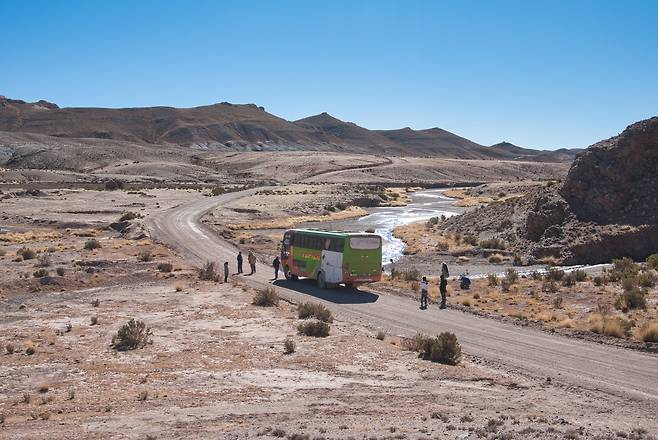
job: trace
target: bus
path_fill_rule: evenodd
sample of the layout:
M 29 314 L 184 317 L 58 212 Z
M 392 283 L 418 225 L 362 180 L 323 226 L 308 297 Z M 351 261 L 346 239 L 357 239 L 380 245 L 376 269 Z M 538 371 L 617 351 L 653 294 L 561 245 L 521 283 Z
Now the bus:
M 337 285 L 342 283 L 349 287 L 359 284 L 380 281 L 382 269 L 382 240 L 379 235 L 371 233 L 351 233 L 313 229 L 290 229 L 285 232 L 281 245 L 281 263 L 286 279 L 295 281 L 299 277 L 308 277 L 316 280 L 319 287 L 324 288 Z

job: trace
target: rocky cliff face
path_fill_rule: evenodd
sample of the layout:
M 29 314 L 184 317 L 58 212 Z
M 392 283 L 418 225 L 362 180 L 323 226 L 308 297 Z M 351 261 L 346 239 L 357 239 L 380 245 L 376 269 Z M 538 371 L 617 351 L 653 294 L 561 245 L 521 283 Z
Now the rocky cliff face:
M 579 219 L 605 224 L 612 223 L 637 225 L 658 223 L 658 116 L 631 125 L 618 136 L 605 140 L 593 145 L 577 157 L 569 172 L 561 193 Z

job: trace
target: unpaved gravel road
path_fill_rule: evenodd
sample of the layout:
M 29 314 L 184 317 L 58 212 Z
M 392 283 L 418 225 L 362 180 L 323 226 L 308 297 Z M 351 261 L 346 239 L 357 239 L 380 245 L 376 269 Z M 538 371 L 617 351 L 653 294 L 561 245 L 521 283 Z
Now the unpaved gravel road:
M 658 405 L 658 355 L 618 348 L 560 336 L 470 315 L 454 310 L 438 310 L 435 306 L 425 311 L 418 310 L 418 303 L 406 298 L 383 294 L 379 295 L 347 289 L 319 290 L 309 281 L 300 280 L 295 282 L 283 280 L 275 282 L 279 295 L 294 301 L 317 300 L 331 308 L 339 319 L 371 325 L 394 334 L 410 336 L 419 331 L 431 334 L 449 330 L 456 334 L 466 353 L 506 369 L 561 384 L 602 391 L 635 400 L 640 404 Z M 183 204 L 148 219 L 148 224 L 153 238 L 172 247 L 191 263 L 200 265 L 209 260 L 218 262 L 229 261 L 231 268 L 235 268 L 236 248 L 220 238 L 208 227 L 201 223 L 202 216 L 217 206 L 251 194 L 257 190 L 251 190 L 227 194 Z M 248 284 L 256 286 L 269 284 L 273 275 L 270 267 L 259 263 L 256 275 L 243 277 Z

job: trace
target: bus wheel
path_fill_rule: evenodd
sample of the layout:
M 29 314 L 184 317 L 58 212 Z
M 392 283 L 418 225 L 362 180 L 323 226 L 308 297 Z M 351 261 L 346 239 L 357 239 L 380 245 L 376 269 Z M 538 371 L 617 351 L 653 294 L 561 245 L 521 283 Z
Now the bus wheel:
M 317 276 L 317 284 L 320 289 L 324 289 L 326 288 L 326 284 L 323 272 L 319 272 Z

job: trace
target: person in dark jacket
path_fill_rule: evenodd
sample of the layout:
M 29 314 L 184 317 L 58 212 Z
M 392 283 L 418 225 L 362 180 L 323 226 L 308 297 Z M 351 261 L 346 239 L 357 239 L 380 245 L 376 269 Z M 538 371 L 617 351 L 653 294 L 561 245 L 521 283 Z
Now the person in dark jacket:
M 224 270 L 224 283 L 226 283 L 228 282 L 229 272 L 229 265 L 228 261 L 226 261 L 223 268 Z
M 448 265 L 444 262 L 442 266 L 439 286 L 441 297 L 440 309 L 444 309 L 448 306 L 446 304 L 447 290 L 447 281 L 449 276 Z
M 242 266 L 243 262 L 243 257 L 241 251 L 239 251 L 237 257 L 237 272 L 238 274 L 242 274 L 243 272 Z
M 278 278 L 278 274 L 280 266 L 280 261 L 278 256 L 276 256 L 272 263 L 272 265 L 274 269 L 274 279 L 277 280 Z

